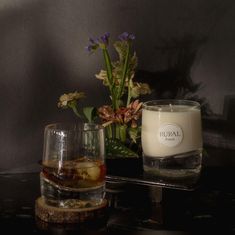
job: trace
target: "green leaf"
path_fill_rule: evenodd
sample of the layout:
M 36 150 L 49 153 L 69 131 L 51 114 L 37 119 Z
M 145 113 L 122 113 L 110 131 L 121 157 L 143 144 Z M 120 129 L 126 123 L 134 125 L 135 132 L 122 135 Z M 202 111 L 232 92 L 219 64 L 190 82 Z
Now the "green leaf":
M 83 110 L 84 115 L 88 121 L 89 122 L 93 122 L 94 120 L 97 116 L 97 111 L 95 107 L 87 106 L 89 107 L 84 107 Z
M 75 114 L 75 116 L 76 114 L 78 118 L 82 119 L 82 117 L 78 111 L 77 105 L 77 101 L 75 100 L 71 100 L 73 101 L 68 102 L 68 107 L 72 109 Z
M 139 158 L 139 155 L 127 147 L 120 141 L 116 139 L 112 139 L 106 138 L 106 149 L 107 157 L 110 158 Z

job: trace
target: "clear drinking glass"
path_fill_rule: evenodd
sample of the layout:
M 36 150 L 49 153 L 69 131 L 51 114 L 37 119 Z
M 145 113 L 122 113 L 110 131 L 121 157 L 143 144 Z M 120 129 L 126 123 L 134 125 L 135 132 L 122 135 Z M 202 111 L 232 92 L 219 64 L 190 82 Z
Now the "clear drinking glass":
M 145 172 L 168 178 L 176 178 L 176 179 L 188 177 L 194 177 L 198 178 L 201 170 L 202 150 L 202 136 L 201 117 L 200 104 L 197 102 L 186 100 L 155 100 L 153 101 L 149 101 L 143 104 L 142 121 L 142 133 L 141 133 L 143 153 L 143 166 Z
M 105 163 L 105 140 L 103 127 L 97 124 L 72 124 L 59 123 L 46 126 L 44 133 L 44 146 L 42 166 L 42 171 L 40 175 L 41 191 L 42 196 L 47 204 L 53 206 L 65 208 L 85 208 L 94 207 L 102 204 L 105 194 L 105 176 L 106 172 Z

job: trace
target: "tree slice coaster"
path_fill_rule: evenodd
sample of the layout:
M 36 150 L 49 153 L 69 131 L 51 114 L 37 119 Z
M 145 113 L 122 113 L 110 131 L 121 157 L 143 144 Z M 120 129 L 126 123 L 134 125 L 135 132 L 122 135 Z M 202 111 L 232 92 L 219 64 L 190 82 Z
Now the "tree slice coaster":
M 101 205 L 95 207 L 87 208 L 74 209 L 68 208 L 60 208 L 47 205 L 42 197 L 40 197 L 36 200 L 35 205 L 35 215 L 42 220 L 47 222 L 54 223 L 77 223 L 89 221 L 95 219 L 101 219 L 105 217 L 107 210 L 107 202 L 106 198 Z

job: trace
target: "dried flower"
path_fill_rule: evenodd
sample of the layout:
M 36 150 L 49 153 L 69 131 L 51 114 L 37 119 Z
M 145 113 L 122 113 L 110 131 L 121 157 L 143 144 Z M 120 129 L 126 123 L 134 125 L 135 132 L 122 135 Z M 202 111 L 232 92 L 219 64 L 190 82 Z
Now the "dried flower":
M 139 100 L 135 100 L 135 101 L 130 103 L 127 107 L 121 107 L 115 111 L 113 110 L 111 106 L 106 105 L 99 108 L 98 111 L 99 116 L 103 121 L 105 123 L 109 122 L 116 123 L 123 125 L 125 125 L 131 122 L 131 126 L 132 128 L 136 128 L 137 126 L 137 121 L 140 117 L 141 115 L 141 111 L 142 103 L 139 102 Z
M 60 108 L 67 108 L 70 103 L 74 101 L 76 101 L 80 99 L 85 97 L 85 93 L 83 92 L 79 92 L 75 91 L 74 93 L 70 93 L 61 95 L 59 99 L 58 106 Z
M 142 83 L 134 82 L 131 87 L 131 97 L 136 98 L 140 96 L 141 95 L 151 94 L 151 90 L 148 84 L 146 83 Z

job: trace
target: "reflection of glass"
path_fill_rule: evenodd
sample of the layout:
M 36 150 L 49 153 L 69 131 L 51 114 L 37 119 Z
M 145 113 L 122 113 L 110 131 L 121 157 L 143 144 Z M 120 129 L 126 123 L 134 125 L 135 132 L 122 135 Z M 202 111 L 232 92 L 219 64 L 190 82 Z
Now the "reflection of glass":
M 158 100 L 146 102 L 143 106 L 142 121 L 142 141 L 143 153 L 144 171 L 148 173 L 154 174 L 169 178 L 197 177 L 199 175 L 201 168 L 202 146 L 201 115 L 200 108 L 200 104 L 196 102 L 183 100 Z
M 78 124 L 80 125 L 62 124 L 52 124 L 45 127 L 44 138 L 44 148 L 42 166 L 44 166 L 40 175 L 41 181 L 41 193 L 47 204 L 64 208 L 82 208 L 93 207 L 101 204 L 104 198 L 105 182 L 105 173 L 106 171 L 104 162 L 105 152 L 105 145 L 104 130 L 102 126 L 95 124 Z

